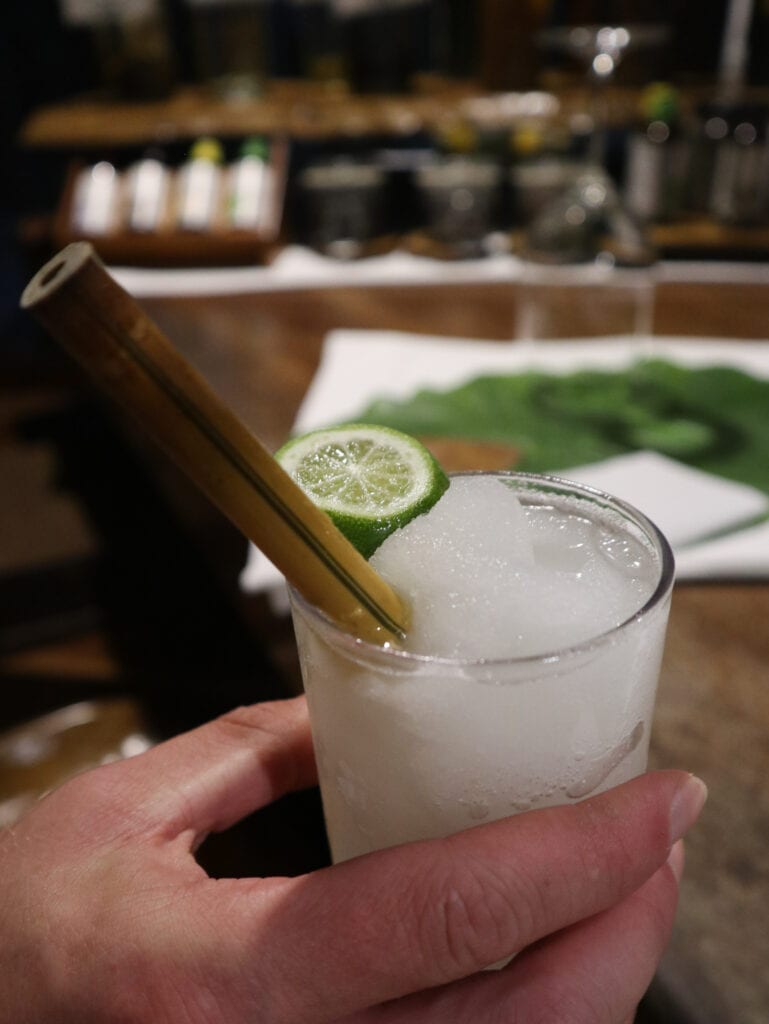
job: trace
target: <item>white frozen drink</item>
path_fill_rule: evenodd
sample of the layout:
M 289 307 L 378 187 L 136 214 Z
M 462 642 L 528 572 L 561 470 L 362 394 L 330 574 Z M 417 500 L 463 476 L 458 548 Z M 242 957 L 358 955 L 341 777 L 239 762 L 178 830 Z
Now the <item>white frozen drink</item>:
M 406 841 L 435 837 L 524 810 L 578 800 L 645 771 L 654 701 L 672 587 L 673 567 L 669 547 L 654 526 L 631 507 L 579 485 L 521 474 L 469 474 L 453 477 L 450 488 L 432 509 L 389 536 L 371 558 L 372 565 L 410 604 L 413 618 L 404 649 L 378 648 L 343 633 L 294 594 L 294 619 L 311 719 L 330 844 L 335 861 Z

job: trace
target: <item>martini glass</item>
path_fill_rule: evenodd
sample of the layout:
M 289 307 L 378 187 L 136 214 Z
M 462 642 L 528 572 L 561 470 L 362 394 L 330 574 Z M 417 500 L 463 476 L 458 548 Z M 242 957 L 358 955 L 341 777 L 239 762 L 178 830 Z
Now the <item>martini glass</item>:
M 669 28 L 657 22 L 614 26 L 596 24 L 552 27 L 539 33 L 538 41 L 544 49 L 567 54 L 575 59 L 582 65 L 591 89 L 590 114 L 593 126 L 589 156 L 592 163 L 602 163 L 606 154 L 608 124 L 606 90 L 614 79 L 618 68 L 627 54 L 632 51 L 657 47 L 665 43 L 669 36 Z
M 609 81 L 614 75 L 625 54 L 636 49 L 651 48 L 662 45 L 669 38 L 669 29 L 665 25 L 653 23 L 642 23 L 623 26 L 589 25 L 562 26 L 544 30 L 539 35 L 539 42 L 544 48 L 566 53 L 576 58 L 584 67 L 590 78 L 600 83 Z

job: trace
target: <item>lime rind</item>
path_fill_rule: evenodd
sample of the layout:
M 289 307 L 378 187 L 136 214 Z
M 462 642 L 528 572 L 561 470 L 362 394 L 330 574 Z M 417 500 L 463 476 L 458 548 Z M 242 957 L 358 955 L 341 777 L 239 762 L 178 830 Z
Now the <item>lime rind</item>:
M 432 507 L 448 487 L 448 478 L 430 452 L 416 439 L 393 429 L 369 424 L 353 424 L 342 427 L 316 430 L 289 441 L 275 457 L 315 503 L 326 512 L 337 526 L 365 557 L 369 557 L 389 534 Z

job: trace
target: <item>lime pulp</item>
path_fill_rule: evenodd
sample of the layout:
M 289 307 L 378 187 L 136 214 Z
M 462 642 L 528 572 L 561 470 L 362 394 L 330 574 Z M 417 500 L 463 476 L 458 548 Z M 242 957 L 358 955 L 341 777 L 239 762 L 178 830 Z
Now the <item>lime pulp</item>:
M 340 427 L 320 429 L 293 439 L 277 452 L 276 458 L 316 505 L 325 511 L 337 526 L 367 559 L 387 536 L 433 506 L 448 487 L 448 478 L 430 452 L 415 438 L 390 428 L 367 424 L 353 424 Z

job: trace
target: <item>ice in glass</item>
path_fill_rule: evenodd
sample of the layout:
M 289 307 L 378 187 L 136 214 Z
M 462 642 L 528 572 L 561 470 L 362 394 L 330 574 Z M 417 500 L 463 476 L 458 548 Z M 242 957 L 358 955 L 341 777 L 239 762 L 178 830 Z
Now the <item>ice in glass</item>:
M 404 649 L 374 646 L 344 633 L 296 594 L 292 594 L 295 627 L 309 706 L 330 843 L 335 861 L 406 841 L 440 836 L 520 811 L 579 800 L 645 771 L 652 716 L 673 580 L 673 561 L 668 545 L 654 525 L 632 507 L 581 485 L 523 474 L 467 474 L 453 477 L 449 490 L 432 509 L 389 537 L 370 560 L 377 570 L 412 606 L 412 624 Z

